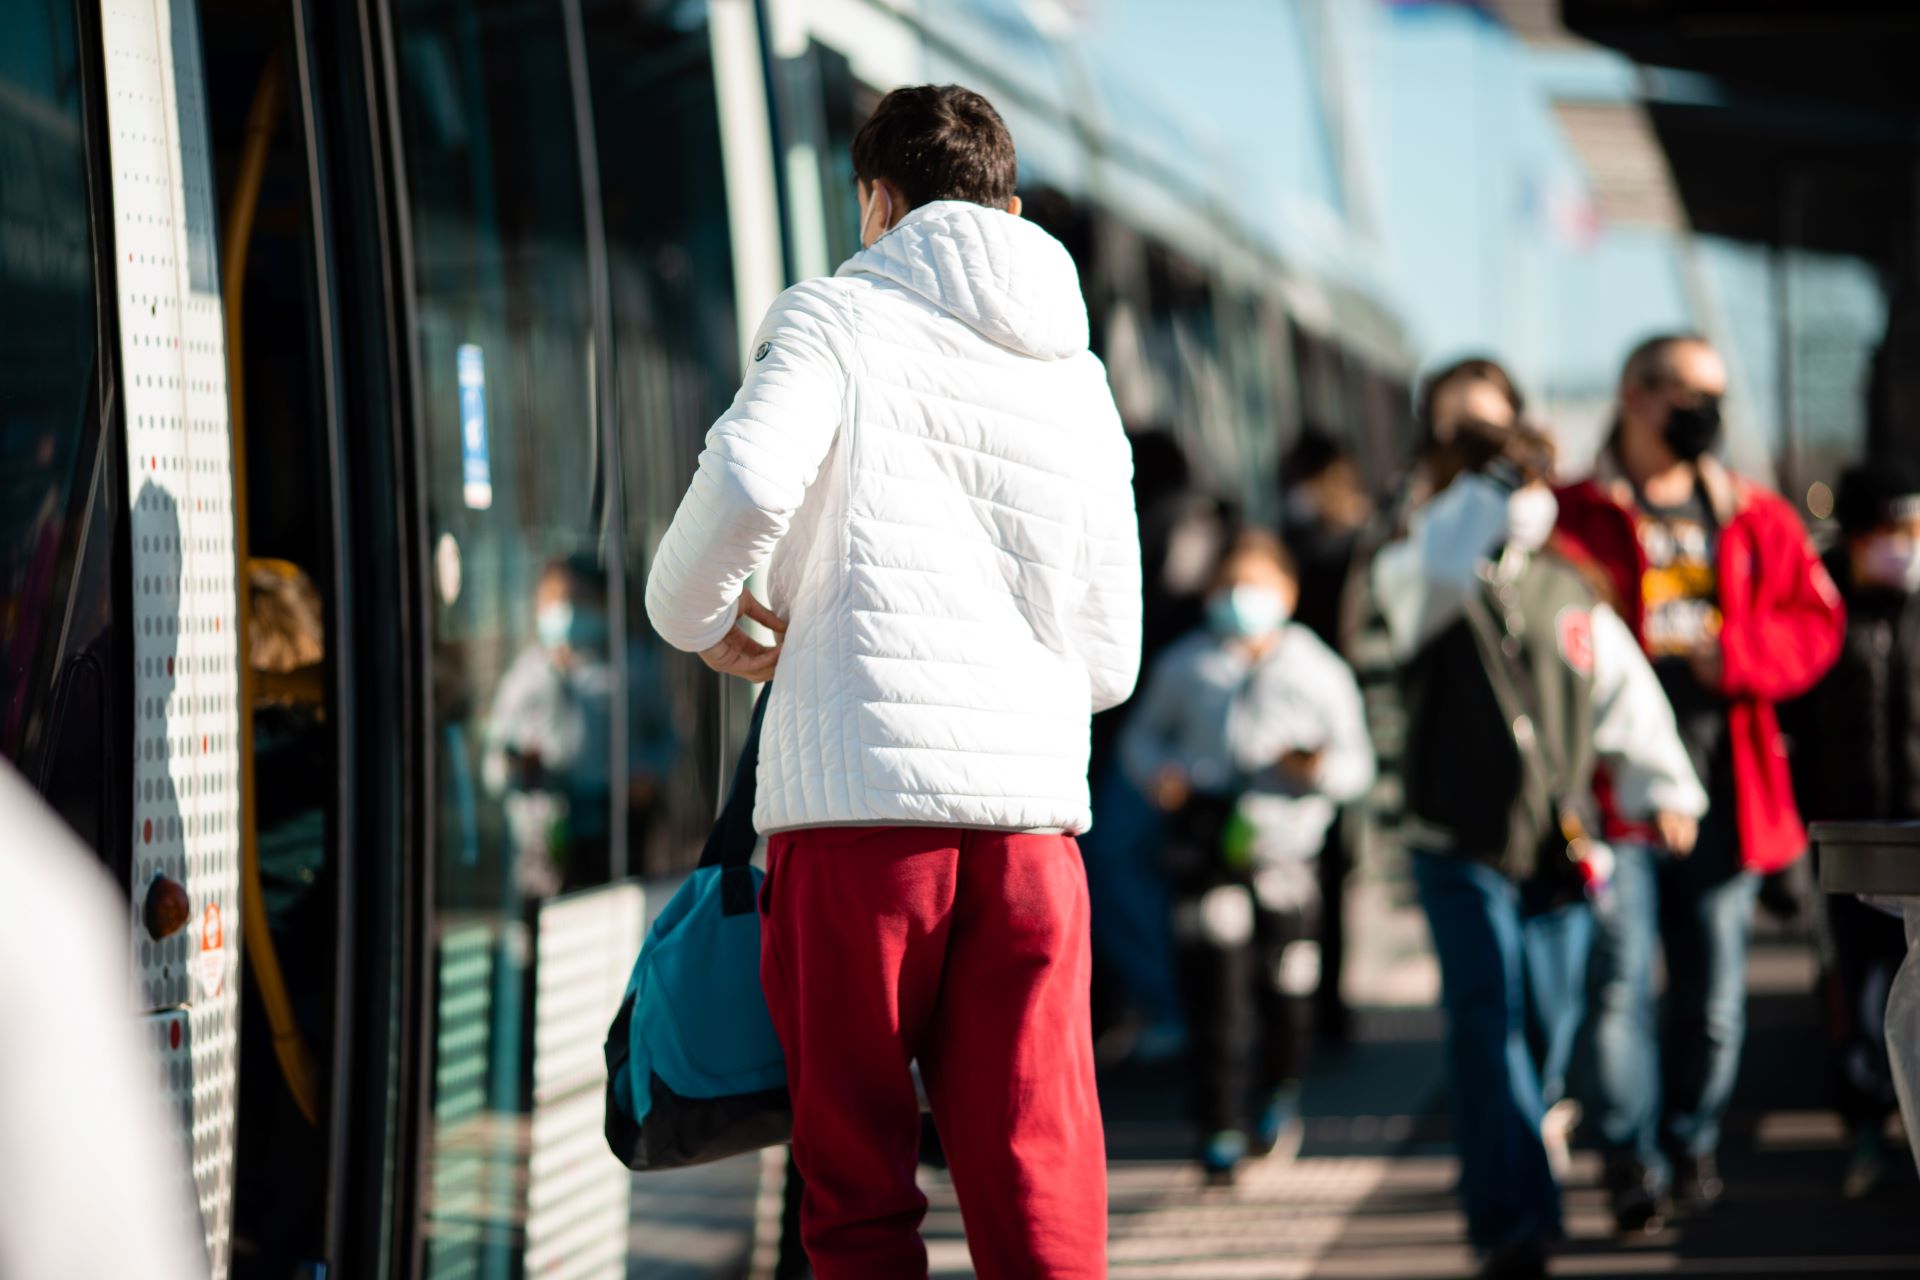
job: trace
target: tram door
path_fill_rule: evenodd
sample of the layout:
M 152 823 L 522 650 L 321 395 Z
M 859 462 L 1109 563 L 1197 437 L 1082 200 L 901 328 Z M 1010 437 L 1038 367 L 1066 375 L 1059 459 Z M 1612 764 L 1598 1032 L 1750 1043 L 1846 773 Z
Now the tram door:
M 215 1280 L 238 1277 L 622 1275 L 630 1182 L 599 1139 L 600 1037 L 639 939 L 642 878 L 687 870 L 709 822 L 729 739 L 728 711 L 704 667 L 651 641 L 637 599 L 650 553 L 739 370 L 738 199 L 724 178 L 718 62 L 746 86 L 759 74 L 751 4 L 728 0 L 725 40 L 700 6 L 615 1 L 57 0 L 9 8 L 0 40 L 0 443 L 0 744 L 127 885 L 137 995 L 181 1116 Z M 778 263 L 770 205 L 759 257 Z
M 0 746 L 116 872 L 127 889 L 133 997 L 176 1110 L 214 1277 L 227 1275 L 234 1206 L 234 1135 L 241 999 L 241 824 L 247 756 L 243 742 L 235 515 L 227 415 L 227 349 L 205 73 L 194 0 L 101 0 L 9 7 L 0 52 L 0 395 L 6 494 L 0 498 L 0 604 L 7 658 Z
M 7 657 L 0 748 L 99 852 L 126 886 L 134 997 L 174 1105 L 198 1199 L 211 1276 L 319 1276 L 328 1251 L 330 1052 L 335 1021 L 334 749 L 327 664 L 332 566 L 327 460 L 314 364 L 315 261 L 308 166 L 288 110 L 288 9 L 223 0 L 79 0 L 8 7 L 0 44 L 0 371 L 5 489 L 0 502 L 0 608 Z

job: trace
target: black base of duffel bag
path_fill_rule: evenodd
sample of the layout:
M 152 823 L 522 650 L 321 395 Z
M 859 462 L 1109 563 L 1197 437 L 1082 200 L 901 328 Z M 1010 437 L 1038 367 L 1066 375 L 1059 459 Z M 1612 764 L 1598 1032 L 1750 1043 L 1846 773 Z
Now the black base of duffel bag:
M 792 1129 L 792 1112 L 786 1088 L 707 1099 L 684 1097 L 674 1092 L 655 1073 L 650 1082 L 651 1110 L 644 1121 L 635 1122 L 618 1103 L 629 1060 L 628 1033 L 634 997 L 626 997 L 610 1029 L 606 1049 L 608 1069 L 604 1131 L 611 1151 L 633 1171 L 650 1171 L 693 1166 L 788 1142 Z

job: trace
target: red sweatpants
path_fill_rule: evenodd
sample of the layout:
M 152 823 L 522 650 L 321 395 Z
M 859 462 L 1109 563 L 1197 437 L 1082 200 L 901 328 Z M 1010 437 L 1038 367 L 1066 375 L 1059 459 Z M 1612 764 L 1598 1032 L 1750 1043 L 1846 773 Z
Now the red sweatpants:
M 909 1063 L 918 1060 L 960 1205 L 974 1266 L 982 1279 L 1104 1277 L 1107 1222 L 1105 1151 L 1092 1061 L 1088 903 L 1082 860 L 1072 838 L 944 828 L 811 828 L 773 836 L 763 900 L 762 981 L 787 1064 L 794 1109 L 794 1155 L 806 1184 L 801 1235 L 818 1280 L 926 1277 L 929 1265 L 919 1229 L 927 1204 L 914 1182 L 921 1125 Z

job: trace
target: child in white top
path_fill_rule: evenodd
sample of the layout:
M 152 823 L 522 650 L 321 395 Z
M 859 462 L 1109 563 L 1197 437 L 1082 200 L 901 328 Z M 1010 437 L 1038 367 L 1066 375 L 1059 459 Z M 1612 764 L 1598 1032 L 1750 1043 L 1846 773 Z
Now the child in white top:
M 1298 593 L 1293 563 L 1282 542 L 1266 531 L 1248 530 L 1232 541 L 1219 564 L 1208 603 L 1208 625 L 1177 642 L 1158 659 L 1118 747 L 1129 779 L 1175 818 L 1170 871 L 1178 898 L 1177 932 L 1187 953 L 1198 1113 L 1207 1172 L 1215 1181 L 1228 1182 L 1247 1147 L 1240 1109 L 1250 1067 L 1233 1031 L 1248 1000 L 1259 1006 L 1261 1035 L 1253 1070 L 1254 1095 L 1268 1101 L 1254 1128 L 1254 1147 L 1267 1149 L 1297 1134 L 1297 1091 L 1305 1060 L 1308 1001 L 1317 983 L 1319 891 L 1315 860 L 1340 804 L 1357 798 L 1373 781 L 1375 766 L 1358 687 L 1347 665 L 1305 627 L 1288 620 Z

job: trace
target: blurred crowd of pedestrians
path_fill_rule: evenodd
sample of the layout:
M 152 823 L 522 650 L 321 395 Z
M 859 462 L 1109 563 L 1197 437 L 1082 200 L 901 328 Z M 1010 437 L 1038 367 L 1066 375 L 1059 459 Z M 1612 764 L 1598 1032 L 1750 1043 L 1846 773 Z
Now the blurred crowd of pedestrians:
M 1715 1156 L 1743 1050 L 1748 938 L 1763 882 L 1802 863 L 1808 817 L 1920 819 L 1920 472 L 1880 459 L 1843 478 L 1836 541 L 1823 559 L 1790 504 L 1718 461 L 1726 366 L 1699 335 L 1650 338 L 1625 358 L 1613 428 L 1595 460 L 1567 460 L 1499 362 L 1463 359 L 1424 381 L 1412 465 L 1377 497 L 1332 434 L 1303 431 L 1280 467 L 1281 529 L 1259 528 L 1195 485 L 1175 435 L 1159 430 L 1126 434 L 1090 342 L 1073 260 L 1021 217 L 1012 140 L 990 103 L 956 86 L 920 86 L 886 97 L 853 145 L 865 249 L 833 280 L 797 285 L 768 314 L 741 395 L 720 422 L 649 578 L 647 613 L 664 640 L 722 672 L 764 683 L 787 645 L 796 650 L 769 700 L 755 826 L 773 842 L 759 905 L 762 986 L 786 1055 L 795 1144 L 793 1218 L 820 1275 L 925 1274 L 914 1153 L 944 1146 L 983 1273 L 1103 1275 L 1105 1161 L 1087 1007 L 1088 945 L 1131 1012 L 1107 1043 L 1190 1066 L 1195 1155 L 1210 1183 L 1231 1184 L 1248 1158 L 1297 1149 L 1313 1034 L 1341 1034 L 1342 899 L 1357 808 L 1384 771 L 1397 776 L 1396 837 L 1439 959 L 1462 1207 L 1485 1277 L 1545 1276 L 1575 1132 L 1600 1147 L 1614 1226 L 1626 1237 L 1710 1208 L 1724 1191 Z M 165 1176 L 166 1126 L 112 989 L 124 968 L 111 892 L 13 777 L 0 771 L 0 819 L 49 857 L 6 861 L 27 897 L 14 970 L 52 953 L 80 956 L 6 992 L 32 1034 L 0 1059 L 0 1134 L 30 1178 L 0 1221 L 0 1273 L 123 1275 L 132 1238 L 154 1266 L 194 1257 L 184 1185 Z M 477 788 L 462 780 L 455 826 L 472 829 L 483 790 L 505 813 L 513 888 L 530 903 L 617 875 L 616 813 L 645 830 L 678 747 L 654 647 L 614 645 L 606 578 L 590 555 L 550 561 L 534 582 L 531 636 L 490 699 Z M 318 800 L 279 776 L 312 779 L 321 638 L 316 597 L 297 569 L 260 562 L 254 610 L 264 718 L 256 768 L 289 802 L 261 813 L 267 938 L 296 942 L 313 899 Z M 1837 1100 L 1856 1144 L 1845 1192 L 1865 1195 L 1887 1169 L 1886 989 L 1905 949 L 1898 925 L 1853 901 L 1820 900 L 1804 909 L 1823 964 Z M 891 328 L 888 362 L 856 358 L 855 297 Z M 119 1147 L 136 1171 L 90 1205 L 73 1194 Z M 315 1018 L 320 980 L 296 966 L 287 1027 Z M 808 559 L 832 522 L 854 551 Z M 827 465 L 857 426 L 873 455 Z M 946 1130 L 929 1142 L 918 1115 L 923 1091 Z M 933 606 L 944 590 L 974 613 L 946 618 Z M 735 629 L 744 617 L 780 638 L 766 645 Z M 765 565 L 770 602 L 743 593 Z M 1389 752 L 1378 711 L 1399 707 Z M 627 777 L 607 768 L 624 731 Z M 1030 455 L 1039 428 L 1067 441 Z M 951 501 L 920 505 L 907 480 Z M 1057 519 L 1062 492 L 1084 528 Z M 87 1232 L 109 1210 L 122 1232 Z
M 1396 708 L 1378 763 L 1398 781 L 1392 836 L 1427 918 L 1441 972 L 1462 1204 L 1486 1276 L 1539 1276 L 1562 1229 L 1560 1195 L 1574 1135 L 1600 1149 L 1615 1228 L 1626 1238 L 1709 1208 L 1724 1192 L 1715 1156 L 1742 1054 L 1749 931 L 1764 884 L 1799 914 L 1819 952 L 1837 1101 L 1855 1142 L 1845 1193 L 1866 1195 L 1886 1173 L 1885 1124 L 1895 1105 L 1881 1023 L 1888 985 L 1906 949 L 1898 922 L 1854 901 L 1811 894 L 1803 818 L 1920 818 L 1920 666 L 1920 472 L 1879 459 L 1842 478 L 1835 543 L 1823 558 L 1789 503 L 1719 461 L 1725 364 L 1706 338 L 1678 333 L 1644 341 L 1624 359 L 1612 429 L 1596 459 L 1563 459 L 1509 372 L 1493 359 L 1466 359 L 1432 373 L 1420 388 L 1415 459 L 1374 504 L 1354 462 L 1326 432 L 1305 431 L 1282 465 L 1283 528 L 1266 532 L 1192 490 L 1170 436 L 1146 435 L 1137 446 L 1148 645 L 1142 692 L 1095 735 L 1096 827 L 1085 839 L 1097 953 L 1129 1012 L 1107 1034 L 1109 1051 L 1192 1061 L 1195 1150 L 1209 1180 L 1230 1183 L 1244 1158 L 1297 1143 L 1309 1026 L 1341 1029 L 1339 903 L 1355 827 L 1338 810 L 1368 805 L 1377 686 Z

